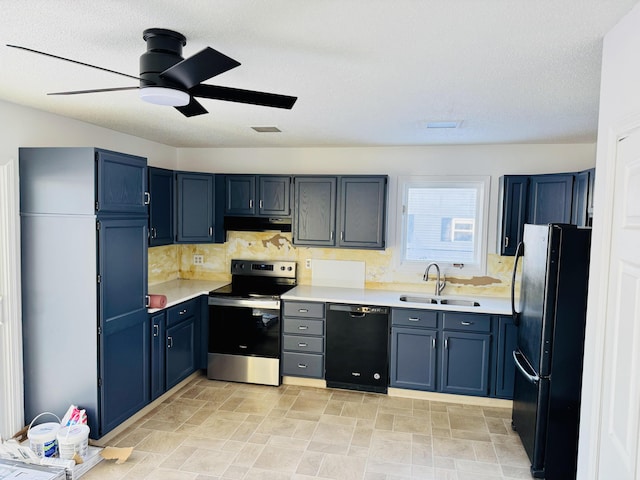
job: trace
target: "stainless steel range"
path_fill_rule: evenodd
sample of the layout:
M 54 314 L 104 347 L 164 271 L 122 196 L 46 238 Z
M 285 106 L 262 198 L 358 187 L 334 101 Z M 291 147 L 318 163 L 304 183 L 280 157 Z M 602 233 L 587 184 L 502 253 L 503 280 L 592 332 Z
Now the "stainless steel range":
M 271 385 L 280 385 L 280 331 L 281 327 L 280 308 L 280 295 L 296 286 L 296 262 L 280 261 L 232 260 L 231 265 L 232 282 L 209 293 L 209 337 L 207 378 L 211 379 Z

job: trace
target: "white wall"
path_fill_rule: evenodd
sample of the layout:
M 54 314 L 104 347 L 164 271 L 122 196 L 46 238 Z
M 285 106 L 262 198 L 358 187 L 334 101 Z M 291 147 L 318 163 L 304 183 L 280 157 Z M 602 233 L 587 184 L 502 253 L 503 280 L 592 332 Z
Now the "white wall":
M 597 150 L 594 223 L 593 230 L 588 309 L 583 383 L 578 474 L 579 479 L 597 479 L 598 440 L 601 418 L 600 403 L 602 399 L 602 375 L 611 375 L 611 372 L 603 372 L 605 327 L 603 320 L 606 310 L 606 293 L 601 286 L 607 284 L 610 233 L 606 225 L 601 225 L 598 218 L 604 219 L 613 209 L 613 182 L 617 132 L 623 132 L 634 126 L 640 125 L 640 60 L 638 56 L 640 49 L 640 3 L 606 35 L 604 42 Z
M 7 102 L 0 101 L 0 165 L 7 163 L 12 159 L 17 159 L 19 147 L 58 146 L 67 146 L 96 147 L 119 151 L 125 153 L 147 157 L 150 165 L 172 169 L 176 167 L 177 153 L 175 148 L 146 140 L 93 125 L 33 109 L 20 106 Z
M 299 174 L 316 173 L 339 174 L 386 174 L 390 175 L 389 194 L 389 246 L 395 245 L 393 213 L 396 203 L 398 177 L 414 175 L 492 175 L 489 220 L 489 253 L 497 253 L 498 184 L 500 175 L 569 172 L 587 169 L 595 166 L 595 144 L 533 145 L 516 145 L 438 146 L 428 147 L 291 148 L 254 148 L 178 149 L 178 164 L 180 169 L 186 170 L 221 173 L 274 173 Z

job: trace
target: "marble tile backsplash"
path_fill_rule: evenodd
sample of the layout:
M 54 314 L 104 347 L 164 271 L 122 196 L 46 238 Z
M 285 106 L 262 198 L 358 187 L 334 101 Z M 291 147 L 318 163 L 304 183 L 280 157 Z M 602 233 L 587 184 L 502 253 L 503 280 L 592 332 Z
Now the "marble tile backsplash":
M 382 251 L 374 250 L 365 250 L 295 247 L 292 243 L 290 233 L 272 232 L 228 232 L 227 242 L 223 244 L 203 244 L 173 245 L 149 248 L 148 265 L 149 285 L 179 278 L 205 280 L 230 280 L 229 268 L 230 262 L 234 258 L 257 259 L 289 260 L 298 262 L 298 284 L 311 284 L 311 269 L 305 268 L 305 260 L 340 260 L 361 261 L 365 263 L 365 276 L 366 288 L 377 289 L 433 292 L 434 281 L 424 283 L 421 273 L 408 274 L 396 270 L 394 259 L 395 252 L 392 247 Z M 510 295 L 511 274 L 513 266 L 513 257 L 506 257 L 495 254 L 489 254 L 487 260 L 487 272 L 486 276 L 460 277 L 447 275 L 447 285 L 443 293 L 454 295 L 477 295 L 506 297 Z M 194 265 L 193 255 L 203 255 L 204 265 Z

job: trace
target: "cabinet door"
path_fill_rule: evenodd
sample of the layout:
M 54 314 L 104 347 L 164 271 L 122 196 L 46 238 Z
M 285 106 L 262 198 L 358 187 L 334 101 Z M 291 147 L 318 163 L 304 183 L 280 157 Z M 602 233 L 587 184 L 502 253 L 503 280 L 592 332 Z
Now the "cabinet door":
M 513 398 L 513 393 L 515 373 L 515 365 L 513 360 L 512 353 L 517 348 L 517 327 L 515 326 L 511 317 L 504 317 L 500 316 L 498 319 L 497 359 L 496 364 L 496 377 L 495 396 L 508 399 Z
M 210 174 L 177 173 L 176 177 L 177 197 L 177 243 L 213 243 L 214 223 L 214 177 Z
M 336 195 L 337 177 L 297 177 L 294 179 L 295 205 L 293 223 L 293 243 L 297 245 L 335 246 L 336 204 Z
M 574 178 L 573 174 L 554 174 L 550 175 L 540 175 L 531 177 L 529 192 L 529 207 L 527 223 L 542 225 L 552 223 L 571 223 L 571 218 L 573 191 L 573 184 Z
M 149 379 L 150 375 L 150 324 L 146 306 L 147 276 L 147 217 L 130 219 L 114 219 L 100 220 L 98 233 L 99 297 L 99 320 L 101 333 L 99 337 L 100 365 L 99 369 L 101 430 L 96 437 L 102 436 L 148 403 L 150 395 Z
M 462 332 L 455 332 L 443 331 L 443 344 L 441 386 L 441 392 L 487 396 L 489 381 L 489 366 L 491 335 Z
M 97 178 L 97 187 L 96 210 L 101 213 L 132 213 L 147 215 L 148 196 L 147 191 L 147 162 L 145 158 L 102 150 L 96 150 Z
M 501 184 L 501 210 L 502 216 L 500 248 L 500 254 L 514 256 L 518 244 L 522 239 L 523 231 L 527 213 L 528 184 L 529 180 L 529 176 L 505 176 L 500 178 Z
M 174 175 L 173 171 L 159 168 L 149 167 L 148 174 L 150 198 L 149 213 L 149 246 L 155 246 L 172 244 L 174 235 L 173 232 L 174 219 L 173 214 L 173 197 Z
M 384 248 L 385 230 L 386 194 L 387 179 L 384 175 L 375 177 L 340 177 L 339 225 L 339 231 L 338 246 L 343 247 L 366 248 Z
M 390 371 L 390 383 L 392 387 L 434 391 L 436 387 L 436 359 L 437 331 L 428 329 L 416 329 L 400 327 L 393 327 L 392 332 Z
M 195 337 L 195 318 L 191 317 L 176 325 L 166 329 L 165 373 L 165 378 L 166 388 L 170 389 L 182 380 L 195 371 L 196 358 Z
M 255 195 L 256 187 L 256 177 L 252 175 L 230 175 L 226 177 L 226 191 L 225 214 L 234 215 L 254 215 L 256 212 Z
M 155 314 L 151 315 L 151 330 L 150 334 L 151 338 L 151 380 L 150 384 L 151 390 L 151 400 L 153 401 L 165 392 L 165 373 L 164 362 L 165 344 L 164 340 L 165 336 L 165 312 L 160 312 Z
M 287 176 L 259 176 L 259 187 L 258 213 L 261 215 L 276 216 L 289 216 L 291 212 L 290 209 L 290 187 L 291 177 Z

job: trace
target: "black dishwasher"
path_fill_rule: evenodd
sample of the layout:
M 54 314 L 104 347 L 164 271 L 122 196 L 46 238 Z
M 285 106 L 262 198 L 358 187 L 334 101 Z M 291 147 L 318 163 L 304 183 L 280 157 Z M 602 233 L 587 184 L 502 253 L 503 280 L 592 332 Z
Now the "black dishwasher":
M 325 379 L 328 387 L 383 393 L 387 392 L 388 379 L 389 307 L 336 304 L 329 304 L 326 319 L 326 338 Z

